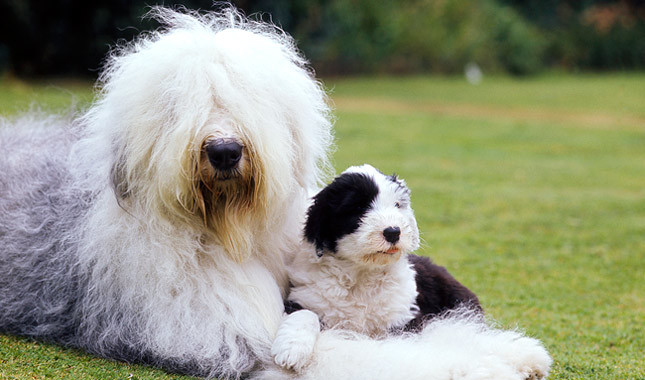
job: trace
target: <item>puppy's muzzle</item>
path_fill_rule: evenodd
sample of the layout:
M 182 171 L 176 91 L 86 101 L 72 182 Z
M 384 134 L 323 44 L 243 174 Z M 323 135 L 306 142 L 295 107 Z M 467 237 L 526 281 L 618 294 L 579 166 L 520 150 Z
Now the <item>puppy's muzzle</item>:
M 390 243 L 394 244 L 399 241 L 401 231 L 399 227 L 394 227 L 390 226 L 392 227 L 388 227 L 383 230 L 383 235 L 386 241 Z
M 207 144 L 205 148 L 209 161 L 216 171 L 225 172 L 229 172 L 237 168 L 242 157 L 243 146 L 234 141 L 226 140 L 216 140 Z

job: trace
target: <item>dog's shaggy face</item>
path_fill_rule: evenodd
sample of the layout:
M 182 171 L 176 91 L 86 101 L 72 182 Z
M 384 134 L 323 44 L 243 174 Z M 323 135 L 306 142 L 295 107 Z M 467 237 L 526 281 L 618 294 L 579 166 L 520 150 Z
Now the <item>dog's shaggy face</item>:
M 291 47 L 290 38 L 262 25 L 236 20 L 234 13 L 229 20 L 213 15 L 198 20 L 183 14 L 161 11 L 160 18 L 177 27 L 159 36 L 153 35 L 116 53 L 102 76 L 103 96 L 86 117 L 87 123 L 97 129 L 94 134 L 111 142 L 111 151 L 103 154 L 114 157 L 110 170 L 113 185 L 122 207 L 133 214 L 148 212 L 176 224 L 183 223 L 188 231 L 201 231 L 200 239 L 222 246 L 234 257 L 240 259 L 256 250 L 248 232 L 268 230 L 281 222 L 291 199 L 300 198 L 293 191 L 309 191 L 317 186 L 328 167 L 327 153 L 332 142 L 329 112 L 324 91 L 313 78 L 302 58 Z
M 369 165 L 349 168 L 314 197 L 313 203 L 309 209 L 305 229 L 305 238 L 316 247 L 318 255 L 329 254 L 361 264 L 384 265 L 398 260 L 401 256 L 417 249 L 419 245 L 419 234 L 415 218 L 410 205 L 410 191 L 403 180 L 399 179 L 394 175 L 388 177 Z

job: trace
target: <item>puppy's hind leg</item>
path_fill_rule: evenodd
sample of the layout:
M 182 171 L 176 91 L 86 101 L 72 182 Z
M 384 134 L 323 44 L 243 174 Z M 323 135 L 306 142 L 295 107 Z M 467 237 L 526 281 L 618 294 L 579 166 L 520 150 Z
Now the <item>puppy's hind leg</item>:
M 309 310 L 300 310 L 286 316 L 279 327 L 274 341 L 272 346 L 271 353 L 274 358 L 275 363 L 286 369 L 293 369 L 299 372 L 304 367 L 311 361 L 314 348 L 320 332 L 320 323 L 317 315 Z

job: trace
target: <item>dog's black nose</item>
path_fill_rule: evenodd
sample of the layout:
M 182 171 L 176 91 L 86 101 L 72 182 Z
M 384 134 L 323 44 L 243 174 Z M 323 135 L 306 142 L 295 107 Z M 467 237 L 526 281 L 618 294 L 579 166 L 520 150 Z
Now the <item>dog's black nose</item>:
M 401 232 L 399 227 L 387 227 L 387 228 L 383 230 L 383 237 L 384 235 L 386 241 L 393 244 L 397 242 L 398 241 L 400 236 L 400 232 Z
M 209 160 L 213 167 L 219 170 L 231 170 L 238 164 L 242 156 L 242 146 L 236 142 L 226 142 L 222 143 L 211 143 L 206 146 L 206 150 Z

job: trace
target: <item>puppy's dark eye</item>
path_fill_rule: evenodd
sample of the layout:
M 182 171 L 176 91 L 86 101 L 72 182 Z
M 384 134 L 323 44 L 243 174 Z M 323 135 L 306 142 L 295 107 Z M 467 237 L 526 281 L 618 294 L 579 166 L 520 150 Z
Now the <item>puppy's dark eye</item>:
M 399 202 L 395 202 L 395 206 L 396 208 L 400 208 L 401 206 Z

